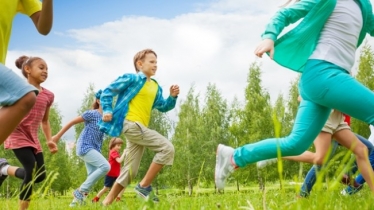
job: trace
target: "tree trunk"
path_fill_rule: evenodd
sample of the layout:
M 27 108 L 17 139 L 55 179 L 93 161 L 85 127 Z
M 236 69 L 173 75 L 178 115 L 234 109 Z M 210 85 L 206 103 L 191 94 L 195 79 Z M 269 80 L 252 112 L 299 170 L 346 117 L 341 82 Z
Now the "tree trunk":
M 237 180 L 236 180 L 237 186 L 237 191 L 240 191 L 239 187 L 240 189 L 239 185 L 239 181 Z
M 258 179 L 259 185 L 259 189 L 263 191 L 265 188 L 265 187 L 262 175 L 260 170 L 258 169 L 257 168 Z
M 189 196 L 192 196 L 193 191 L 193 187 L 192 182 L 191 180 L 188 180 L 188 186 L 189 192 Z

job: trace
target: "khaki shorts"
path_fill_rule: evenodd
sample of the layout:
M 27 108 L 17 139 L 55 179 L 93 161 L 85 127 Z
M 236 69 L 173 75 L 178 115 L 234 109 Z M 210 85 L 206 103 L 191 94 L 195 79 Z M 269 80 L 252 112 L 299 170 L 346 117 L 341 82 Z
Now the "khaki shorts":
M 335 110 L 333 110 L 330 115 L 327 121 L 322 130 L 323 132 L 327 132 L 328 133 L 333 134 L 341 130 L 346 129 L 350 129 L 349 125 L 345 122 L 344 123 L 345 118 L 343 114 L 339 111 Z
M 156 153 L 153 159 L 153 162 L 158 164 L 165 165 L 172 165 L 174 158 L 174 148 L 171 142 L 159 133 L 144 126 L 141 123 L 125 120 L 124 125 L 123 131 L 126 138 L 126 156 L 123 167 L 121 169 L 120 176 L 118 177 L 116 182 L 125 187 L 133 180 L 138 172 L 141 161 L 145 148 L 149 149 Z

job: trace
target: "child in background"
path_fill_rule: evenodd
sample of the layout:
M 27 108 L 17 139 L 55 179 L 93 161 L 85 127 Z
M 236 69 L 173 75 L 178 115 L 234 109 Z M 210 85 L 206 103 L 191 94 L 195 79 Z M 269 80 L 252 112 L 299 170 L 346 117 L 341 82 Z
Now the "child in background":
M 16 66 L 21 70 L 23 75 L 27 78 L 28 82 L 36 88 L 39 92 L 37 96 L 35 105 L 11 134 L 4 143 L 6 149 L 11 149 L 24 168 L 21 168 L 9 165 L 5 159 L 0 159 L 0 185 L 2 184 L 8 175 L 19 178 L 23 180 L 20 191 L 19 200 L 20 198 L 19 209 L 22 210 L 27 209 L 29 205 L 34 183 L 38 183 L 42 181 L 46 178 L 46 175 L 42 150 L 38 137 L 38 130 L 41 124 L 42 132 L 43 130 L 49 148 L 52 153 L 57 152 L 57 146 L 52 140 L 51 130 L 49 120 L 49 112 L 54 100 L 54 94 L 40 85 L 48 79 L 48 67 L 45 61 L 38 57 L 32 57 L 22 56 L 16 60 Z
M 120 173 L 121 165 L 120 163 L 122 163 L 125 157 L 126 153 L 126 149 L 124 150 L 122 155 L 120 155 L 120 151 L 123 144 L 123 140 L 115 137 L 110 140 L 109 147 L 110 151 L 108 160 L 111 168 L 107 175 L 105 176 L 104 187 L 94 198 L 91 202 L 98 202 L 101 196 L 111 188 L 118 177 Z M 121 195 L 120 193 L 115 200 L 120 201 Z
M 105 157 L 101 154 L 101 150 L 104 138 L 104 134 L 99 129 L 98 123 L 102 117 L 102 111 L 99 99 L 102 91 L 98 91 L 95 96 L 95 100 L 91 110 L 85 111 L 82 115 L 77 117 L 70 122 L 61 129 L 53 138 L 53 142 L 58 142 L 62 135 L 74 125 L 80 123 L 84 122 L 85 126 L 79 137 L 76 147 L 76 153 L 85 163 L 87 171 L 87 177 L 83 184 L 77 189 L 73 193 L 74 198 L 70 206 L 72 207 L 78 204 L 84 204 L 84 202 L 93 185 L 101 178 L 110 170 L 110 166 L 108 162 Z

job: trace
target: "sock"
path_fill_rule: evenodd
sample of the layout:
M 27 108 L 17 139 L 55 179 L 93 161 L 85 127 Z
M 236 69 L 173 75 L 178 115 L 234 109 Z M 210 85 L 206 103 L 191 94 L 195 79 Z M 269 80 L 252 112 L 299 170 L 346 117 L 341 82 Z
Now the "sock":
M 9 165 L 6 165 L 2 167 L 1 170 L 1 174 L 4 175 L 8 175 L 7 171 L 9 167 Z

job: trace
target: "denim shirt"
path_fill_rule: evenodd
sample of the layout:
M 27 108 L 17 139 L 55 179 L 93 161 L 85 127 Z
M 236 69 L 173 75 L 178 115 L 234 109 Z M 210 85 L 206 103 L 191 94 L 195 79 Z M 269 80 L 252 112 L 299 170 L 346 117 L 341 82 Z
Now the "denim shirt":
M 271 39 L 275 42 L 274 61 L 285 67 L 298 72 L 302 72 L 307 61 L 313 52 L 317 44 L 321 32 L 324 26 L 334 9 L 337 2 L 337 0 L 302 0 L 287 7 L 283 8 L 276 13 L 266 27 L 265 31 L 262 35 L 262 39 Z M 360 6 L 363 18 L 363 27 L 360 33 L 357 46 L 360 46 L 368 32 L 372 37 L 374 34 L 374 19 L 372 11 L 372 6 L 369 0 L 357 0 Z M 289 25 L 303 19 L 296 27 L 279 38 L 278 37 L 284 28 Z
M 121 133 L 123 128 L 123 124 L 129 109 L 129 104 L 132 99 L 137 95 L 146 82 L 147 78 L 141 71 L 137 74 L 125 74 L 119 77 L 106 88 L 102 92 L 100 100 L 103 111 L 103 115 L 106 114 L 112 114 L 112 120 L 109 122 L 103 122 L 102 119 L 99 123 L 100 130 L 106 134 L 113 137 L 118 137 Z M 162 112 L 166 112 L 174 108 L 176 104 L 177 97 L 170 96 L 165 100 L 162 95 L 162 88 L 158 85 L 158 89 L 155 100 L 153 104 L 152 109 L 156 109 Z M 112 106 L 113 102 L 113 98 L 118 95 L 117 101 L 114 110 Z M 153 80 L 157 83 L 157 81 Z

